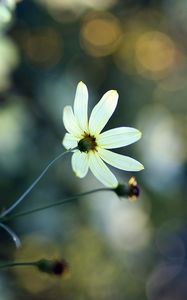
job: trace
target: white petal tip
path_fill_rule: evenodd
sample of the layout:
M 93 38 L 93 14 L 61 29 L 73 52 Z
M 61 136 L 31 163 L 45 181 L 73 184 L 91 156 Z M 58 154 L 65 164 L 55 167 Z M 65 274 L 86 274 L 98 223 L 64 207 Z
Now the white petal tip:
M 69 149 L 65 146 L 64 140 L 63 138 L 62 143 L 62 145 L 65 149 Z
M 136 132 L 136 140 L 135 141 L 137 141 L 140 140 L 142 138 L 142 132 L 137 129 L 135 129 Z M 135 136 L 134 136 L 135 137 Z M 133 142 L 134 142 L 134 141 Z
M 71 106 L 70 105 L 66 105 L 63 109 L 63 120 L 64 118 L 65 112 L 66 114 L 68 110 L 69 110 Z
M 62 145 L 65 149 L 69 149 L 64 145 L 64 140 L 62 140 Z
M 142 132 L 138 130 L 138 134 L 139 138 L 142 138 Z
M 139 169 L 136 171 L 141 171 L 145 169 L 143 165 L 140 165 Z
M 119 95 L 117 91 L 118 90 L 110 90 L 109 92 L 110 94 L 118 97 Z
M 137 137 L 136 141 L 140 140 L 142 137 L 142 132 L 138 130 L 137 131 Z
M 107 91 L 104 95 L 105 95 L 116 98 L 118 99 L 119 95 L 117 91 L 118 90 L 111 90 Z
M 69 105 L 66 105 L 64 108 L 64 110 L 70 109 L 68 108 L 72 106 Z
M 86 86 L 84 82 L 82 81 L 81 80 L 78 84 L 78 86 L 82 86 L 80 85 L 85 86 Z
M 81 174 L 77 172 L 74 172 L 75 176 L 79 178 L 81 178 L 86 177 Z
M 65 149 L 66 150 L 70 150 L 72 149 L 66 146 L 62 143 L 62 145 Z

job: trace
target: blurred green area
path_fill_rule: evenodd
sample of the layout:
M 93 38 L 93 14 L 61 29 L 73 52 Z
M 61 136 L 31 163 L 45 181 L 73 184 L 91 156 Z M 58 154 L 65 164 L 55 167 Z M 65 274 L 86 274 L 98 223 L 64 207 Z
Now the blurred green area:
M 141 188 L 141 196 L 138 202 L 130 202 L 126 199 L 119 199 L 111 193 L 99 193 L 77 201 L 71 204 L 35 214 L 9 223 L 21 238 L 23 244 L 21 249 L 16 250 L 9 236 L 1 230 L 0 235 L 0 260 L 30 260 L 38 258 L 62 257 L 69 261 L 71 272 L 69 279 L 57 279 L 29 268 L 0 272 L 0 300 L 45 299 L 50 300 L 60 299 L 137 300 L 141 299 L 156 300 L 187 300 L 187 267 L 186 262 L 187 240 L 187 191 L 186 187 L 187 169 L 187 104 L 187 0 L 161 0 L 66 0 L 4 1 L 0 0 L 0 175 L 1 209 L 9 206 L 24 191 L 51 159 L 62 151 L 61 142 L 65 132 L 62 122 L 62 112 L 64 105 L 73 103 L 77 83 L 81 80 L 87 84 L 90 95 L 90 109 L 108 89 L 116 89 L 120 95 L 118 107 L 107 127 L 130 126 L 140 129 L 143 133 L 141 141 L 117 152 L 134 157 L 145 165 L 145 170 L 139 173 L 131 173 L 114 170 L 121 182 L 127 182 L 131 176 L 135 174 Z M 93 189 L 101 185 L 90 173 L 85 179 L 77 179 L 72 172 L 70 156 L 58 162 L 18 208 L 17 212 L 54 202 L 76 193 Z M 7 1 L 8 11 L 4 6 Z

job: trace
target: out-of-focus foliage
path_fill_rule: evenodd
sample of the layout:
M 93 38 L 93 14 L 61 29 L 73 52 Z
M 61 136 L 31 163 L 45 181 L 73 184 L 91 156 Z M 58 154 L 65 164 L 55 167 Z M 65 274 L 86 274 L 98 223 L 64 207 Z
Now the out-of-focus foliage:
M 0 30 L 4 29 L 11 22 L 13 11 L 14 13 L 15 5 L 15 1 L 13 0 L 4 0 L 6 1 L 1 1 L 0 4 Z
M 67 280 L 54 278 L 47 274 L 42 274 L 30 268 L 9 270 L 0 273 L 0 295 L 1 300 L 44 299 L 49 300 L 62 299 L 137 300 L 141 299 L 156 300 L 187 300 L 187 271 L 186 264 L 187 242 L 187 204 L 186 200 L 187 160 L 187 42 L 187 2 L 183 0 L 102 0 L 87 1 L 83 0 L 38 0 L 6 1 L 0 0 L 0 175 L 1 209 L 10 205 L 29 185 L 47 163 L 63 150 L 61 142 L 65 132 L 61 119 L 64 105 L 73 104 L 76 85 L 81 80 L 85 82 L 89 88 L 91 108 L 108 89 L 116 89 L 120 95 L 118 107 L 107 127 L 129 126 L 139 128 L 143 133 L 143 138 L 137 143 L 117 151 L 136 158 L 144 164 L 146 170 L 135 174 L 114 170 L 121 182 L 127 182 L 132 175 L 136 177 L 141 189 L 140 201 L 132 202 L 126 199 L 120 199 L 112 193 L 105 192 L 92 195 L 65 206 L 51 209 L 12 221 L 10 225 L 21 238 L 23 244 L 21 249 L 16 251 L 8 236 L 1 230 L 0 235 L 0 260 L 29 260 L 64 257 L 70 265 L 70 276 Z M 90 190 L 100 186 L 90 173 L 85 179 L 76 178 L 71 170 L 70 155 L 54 166 L 40 183 L 16 210 L 20 211 L 51 203 L 77 193 Z
M 23 0 L 1 0 L 0 3 L 0 32 L 6 30 L 10 25 L 11 24 L 14 17 L 14 12 L 16 7 L 16 3 Z

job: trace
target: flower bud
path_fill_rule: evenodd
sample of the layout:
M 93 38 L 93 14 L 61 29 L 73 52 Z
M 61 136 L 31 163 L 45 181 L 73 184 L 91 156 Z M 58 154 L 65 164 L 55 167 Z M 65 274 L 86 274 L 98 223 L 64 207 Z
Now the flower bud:
M 37 266 L 39 270 L 46 273 L 55 275 L 60 276 L 66 276 L 69 272 L 69 266 L 67 262 L 63 259 L 59 260 L 54 260 L 40 259 L 42 260 L 38 261 Z
M 140 190 L 136 180 L 135 177 L 131 177 L 127 184 L 119 184 L 114 190 L 118 196 L 123 197 L 127 197 L 131 200 L 135 200 L 139 197 L 140 193 Z

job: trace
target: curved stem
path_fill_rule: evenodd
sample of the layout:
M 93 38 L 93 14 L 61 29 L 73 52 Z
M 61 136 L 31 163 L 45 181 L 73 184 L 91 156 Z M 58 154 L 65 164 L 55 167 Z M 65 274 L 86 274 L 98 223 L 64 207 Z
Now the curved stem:
M 1 227 L 10 235 L 16 246 L 16 248 L 19 248 L 21 245 L 20 239 L 19 238 L 15 232 L 10 228 L 6 225 L 1 223 L 0 222 L 0 227 Z
M 19 213 L 10 216 L 4 217 L 0 217 L 0 222 L 3 222 L 11 220 L 28 215 L 47 209 L 57 206 L 59 206 L 70 202 L 79 198 L 96 192 L 103 191 L 113 191 L 113 189 L 111 188 L 101 188 L 97 189 L 82 193 L 78 194 L 75 196 L 70 197 L 65 199 L 66 200 L 59 201 L 55 203 L 44 206 L 34 209 Z
M 38 262 L 6 262 L 8 263 L 0 264 L 0 269 L 3 269 L 11 267 L 24 266 L 34 266 L 34 267 L 38 265 Z
M 71 152 L 71 149 L 64 152 L 63 152 L 50 162 L 47 166 L 42 172 L 36 179 L 22 195 L 7 209 L 1 214 L 1 217 L 3 217 L 10 213 L 13 210 L 18 206 L 31 191 L 42 178 L 51 166 L 58 160 L 63 156 L 68 153 Z

